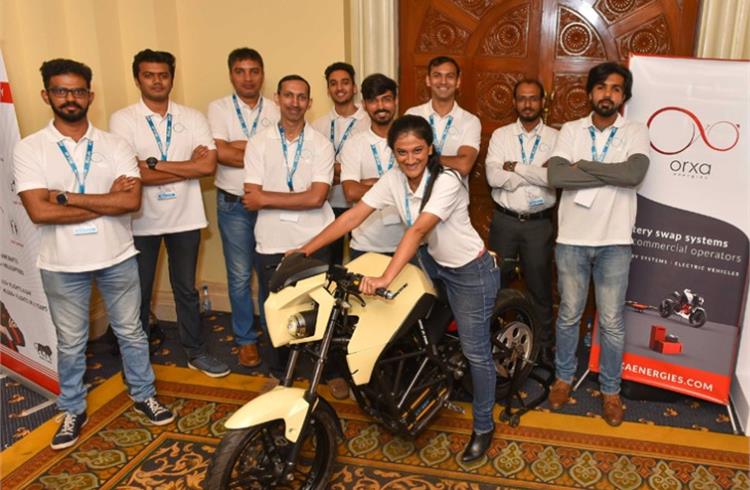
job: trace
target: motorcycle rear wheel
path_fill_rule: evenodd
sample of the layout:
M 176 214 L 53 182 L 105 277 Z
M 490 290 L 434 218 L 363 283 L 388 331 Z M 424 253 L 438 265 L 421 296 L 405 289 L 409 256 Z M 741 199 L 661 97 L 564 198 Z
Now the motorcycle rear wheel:
M 662 300 L 658 308 L 660 316 L 664 318 L 668 318 L 672 314 L 674 310 L 674 301 L 668 298 Z
M 336 455 L 337 439 L 336 421 L 326 410 L 317 410 L 312 414 L 305 432 L 302 436 L 304 442 L 291 476 L 291 480 L 283 478 L 280 473 L 293 444 L 285 438 L 285 424 L 283 420 L 274 420 L 255 427 L 228 431 L 217 448 L 211 462 L 206 480 L 206 488 L 211 490 L 228 489 L 297 489 L 316 490 L 326 488 L 332 473 Z

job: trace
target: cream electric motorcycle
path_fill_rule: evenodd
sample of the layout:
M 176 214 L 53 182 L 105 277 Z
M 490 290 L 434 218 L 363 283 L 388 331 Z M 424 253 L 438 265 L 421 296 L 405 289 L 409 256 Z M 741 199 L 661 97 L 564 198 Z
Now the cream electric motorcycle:
M 451 311 L 420 268 L 408 264 L 391 285 L 396 291 L 379 290 L 377 296 L 361 297 L 358 287 L 363 276 L 380 276 L 391 258 L 370 252 L 344 266 L 334 266 L 297 254 L 286 257 L 272 277 L 265 311 L 271 342 L 275 347 L 290 346 L 289 359 L 281 385 L 247 403 L 225 422 L 226 432 L 213 457 L 207 476 L 207 489 L 326 488 L 333 471 L 339 437 L 343 436 L 335 409 L 316 392 L 326 363 L 338 363 L 360 407 L 390 430 L 406 437 L 415 437 L 444 408 L 463 411 L 450 401 L 455 382 L 463 382 L 470 391 L 469 365 L 462 354 Z M 497 394 L 504 397 L 531 369 L 539 348 L 533 339 L 536 325 L 529 301 L 519 291 L 506 289 L 499 292 L 492 329 L 493 349 L 498 376 Z M 295 372 L 302 355 L 309 356 L 313 367 L 307 370 L 308 388 L 293 387 Z

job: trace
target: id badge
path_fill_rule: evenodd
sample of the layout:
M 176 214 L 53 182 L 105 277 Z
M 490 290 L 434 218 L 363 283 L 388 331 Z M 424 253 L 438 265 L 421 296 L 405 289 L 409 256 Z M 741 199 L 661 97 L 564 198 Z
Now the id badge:
M 280 214 L 280 221 L 295 223 L 299 222 L 299 213 L 296 213 L 284 212 Z
M 535 190 L 528 189 L 526 192 L 527 202 L 530 209 L 536 208 L 540 206 L 544 205 L 544 197 L 539 193 Z
M 95 224 L 91 223 L 82 223 L 77 226 L 73 229 L 73 233 L 75 236 L 86 235 L 97 234 L 98 230 Z
M 176 197 L 176 193 L 173 188 L 165 186 L 159 186 L 158 200 L 161 201 L 175 199 Z
M 401 224 L 401 219 L 396 208 L 390 207 L 382 210 L 382 221 L 384 225 L 389 226 Z

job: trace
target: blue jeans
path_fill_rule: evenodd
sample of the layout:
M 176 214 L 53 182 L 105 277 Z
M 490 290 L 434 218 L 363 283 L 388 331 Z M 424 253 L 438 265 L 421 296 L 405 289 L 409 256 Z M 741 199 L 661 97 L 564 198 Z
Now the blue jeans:
M 578 246 L 558 244 L 556 248 L 556 260 L 558 275 L 558 282 L 561 298 L 556 327 L 556 377 L 567 383 L 572 383 L 577 367 L 576 349 L 578 344 L 580 320 L 586 303 L 590 278 L 592 274 L 595 288 L 596 307 L 599 320 L 598 327 L 601 348 L 599 377 L 601 392 L 607 395 L 618 394 L 620 390 L 625 334 L 623 312 L 628 281 L 631 258 L 631 249 L 630 245 L 592 246 Z
M 48 300 L 52 319 L 57 332 L 58 373 L 61 391 L 57 404 L 60 410 L 80 414 L 86 411 L 86 390 L 82 384 L 86 366 L 85 352 L 89 333 L 89 310 L 92 282 L 96 282 L 97 287 L 105 302 L 111 327 L 118 339 L 124 372 L 132 398 L 139 402 L 155 395 L 154 374 L 150 363 L 148 341 L 139 321 L 139 312 L 141 296 L 139 282 L 137 261 L 134 256 L 122 262 L 104 269 L 75 273 L 41 270 L 42 283 Z
M 148 335 L 148 324 L 153 286 L 162 239 L 165 243 L 167 252 L 169 276 L 175 302 L 178 332 L 181 344 L 190 360 L 206 352 L 205 343 L 199 308 L 199 295 L 195 287 L 196 271 L 200 241 L 200 229 L 161 235 L 134 236 L 134 244 L 140 253 L 137 258 L 141 288 L 141 321 Z
M 421 261 L 426 271 L 431 278 L 442 281 L 446 288 L 449 303 L 457 324 L 463 354 L 469 360 L 473 386 L 473 399 L 472 404 L 474 432 L 481 434 L 493 431 L 492 411 L 495 403 L 496 383 L 496 371 L 492 356 L 492 347 L 490 337 L 490 325 L 497 295 L 500 285 L 500 271 L 491 255 L 487 252 L 463 266 L 456 268 L 450 268 L 439 265 L 427 252 L 426 247 L 422 247 L 419 252 Z
M 218 225 L 221 237 L 227 275 L 227 281 L 232 317 L 232 325 L 235 341 L 238 345 L 257 344 L 258 334 L 254 326 L 254 310 L 251 291 L 252 274 L 256 243 L 254 235 L 254 229 L 257 218 L 257 211 L 247 211 L 243 206 L 241 201 L 235 201 L 217 188 L 217 209 Z M 262 307 L 260 314 L 263 319 L 264 313 Z

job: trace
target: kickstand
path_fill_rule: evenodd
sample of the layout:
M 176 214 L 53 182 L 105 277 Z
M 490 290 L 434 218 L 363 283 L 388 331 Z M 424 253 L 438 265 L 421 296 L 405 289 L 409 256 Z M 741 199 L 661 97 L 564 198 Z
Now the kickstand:
M 503 406 L 500 416 L 500 421 L 509 423 L 510 427 L 517 427 L 520 422 L 520 417 L 530 410 L 535 408 L 546 400 L 549 394 L 551 384 L 554 379 L 554 368 L 543 363 L 534 362 L 523 357 L 523 353 L 513 351 L 512 355 L 517 357 L 517 362 L 523 363 L 523 366 L 516 366 L 511 377 L 510 387 L 503 401 Z M 542 393 L 528 401 L 522 398 L 520 391 L 527 379 L 531 379 L 540 385 Z M 525 379 L 521 379 L 521 374 L 529 364 L 533 364 L 534 368 Z M 539 369 L 547 374 L 543 376 L 535 371 Z M 513 409 L 515 399 L 519 408 Z

